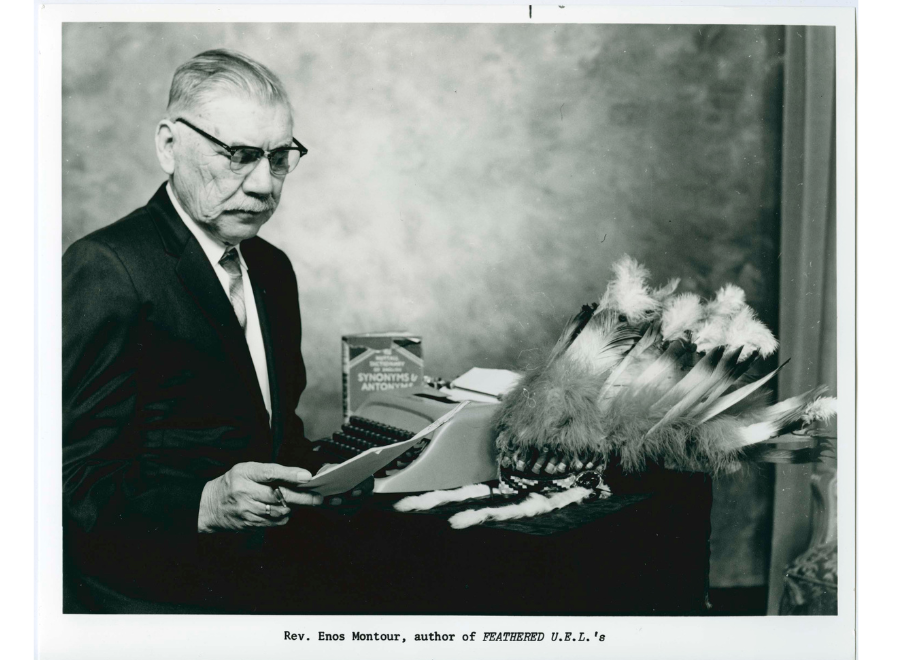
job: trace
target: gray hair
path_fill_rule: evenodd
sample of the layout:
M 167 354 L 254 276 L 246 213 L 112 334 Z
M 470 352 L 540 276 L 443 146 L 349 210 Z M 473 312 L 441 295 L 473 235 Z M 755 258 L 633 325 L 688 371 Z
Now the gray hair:
M 270 104 L 282 103 L 292 109 L 286 90 L 280 80 L 270 69 L 241 53 L 227 49 L 215 49 L 201 53 L 179 66 L 173 77 L 168 100 L 167 113 L 170 117 L 179 112 L 202 104 L 217 94 L 225 93 L 238 94 Z

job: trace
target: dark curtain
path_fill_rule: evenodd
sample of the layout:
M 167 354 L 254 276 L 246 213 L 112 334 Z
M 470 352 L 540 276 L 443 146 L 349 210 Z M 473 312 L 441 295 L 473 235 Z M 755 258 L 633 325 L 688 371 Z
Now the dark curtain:
M 783 160 L 780 307 L 781 360 L 791 357 L 791 364 L 779 375 L 778 392 L 780 400 L 808 390 L 819 384 L 827 384 L 832 394 L 836 394 L 836 325 L 835 100 L 835 33 L 832 27 L 790 26 L 786 28 L 783 136 Z M 814 466 L 776 465 L 768 608 L 770 614 L 778 613 L 787 565 L 807 548 L 813 535 L 812 480 L 833 477 L 834 466 L 827 463 Z

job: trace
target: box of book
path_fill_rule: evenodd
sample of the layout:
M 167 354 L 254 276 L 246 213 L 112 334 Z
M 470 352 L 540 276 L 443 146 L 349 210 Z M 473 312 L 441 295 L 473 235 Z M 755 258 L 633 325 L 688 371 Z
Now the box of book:
M 367 397 L 376 392 L 402 391 L 412 391 L 423 386 L 424 368 L 421 337 L 405 332 L 377 332 L 342 336 L 343 413 L 345 422 L 357 411 Z

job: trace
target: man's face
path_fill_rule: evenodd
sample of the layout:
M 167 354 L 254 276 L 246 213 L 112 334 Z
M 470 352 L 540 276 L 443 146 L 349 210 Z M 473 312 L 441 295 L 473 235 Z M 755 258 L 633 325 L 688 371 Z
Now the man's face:
M 172 129 L 176 135 L 173 148 L 174 165 L 173 182 L 177 198 L 191 217 L 224 243 L 235 244 L 254 236 L 275 211 L 281 195 L 283 179 L 271 175 L 268 160 L 263 157 L 247 175 L 232 173 L 228 152 L 179 122 Z M 192 124 L 230 146 L 253 146 L 268 151 L 278 147 L 290 146 L 292 142 L 292 120 L 289 108 L 282 104 L 272 105 L 239 96 L 229 95 L 215 98 L 181 115 Z

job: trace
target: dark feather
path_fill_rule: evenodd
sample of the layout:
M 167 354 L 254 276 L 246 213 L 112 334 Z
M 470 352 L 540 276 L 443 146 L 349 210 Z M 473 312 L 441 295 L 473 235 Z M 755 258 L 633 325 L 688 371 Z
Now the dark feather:
M 597 302 L 590 305 L 583 305 L 580 311 L 570 319 L 558 341 L 551 351 L 549 357 L 549 361 L 553 361 L 560 355 L 565 352 L 590 321 L 598 306 Z
M 830 440 L 817 436 L 809 435 L 800 440 L 793 442 L 768 442 L 758 443 L 746 449 L 743 453 L 745 458 L 757 462 L 762 462 L 784 464 L 797 464 L 817 462 L 834 454 L 834 445 Z
M 623 360 L 613 370 L 609 375 L 600 394 L 601 401 L 613 386 L 624 371 L 651 346 L 659 339 L 660 327 L 660 323 L 653 323 L 645 332 L 641 338 L 627 354 Z
M 700 419 L 698 423 L 703 423 L 724 412 L 761 387 L 775 376 L 789 361 L 789 360 L 765 376 L 726 395 L 717 400 L 717 402 L 708 409 Z
M 719 346 L 709 352 L 672 388 L 653 405 L 651 412 L 658 414 L 664 410 L 668 410 L 667 416 L 675 410 L 683 410 L 697 401 L 706 392 L 710 380 L 723 357 L 726 350 L 724 346 Z
M 674 382 L 665 387 L 665 377 L 679 372 L 688 354 L 688 346 L 684 341 L 677 340 L 670 343 L 666 350 L 634 380 L 629 391 L 631 398 L 639 398 L 649 392 L 660 390 L 664 387 L 668 388 L 674 385 Z
M 740 347 L 728 354 L 726 359 L 721 362 L 722 372 L 716 382 L 712 383 L 709 391 L 689 412 L 687 416 L 694 419 L 700 418 L 723 394 L 733 387 L 750 368 L 757 358 L 759 352 L 755 352 L 748 358 L 739 362 L 741 351 Z
M 595 314 L 569 346 L 568 350 L 562 355 L 587 367 L 596 375 L 604 375 L 617 366 L 623 357 L 641 336 L 636 329 L 620 319 L 618 314 L 611 310 L 603 309 Z
M 802 416 L 808 404 L 827 393 L 827 386 L 818 386 L 799 395 L 751 413 L 749 417 L 755 422 L 764 421 L 772 423 L 776 427 L 778 435 L 785 435 L 792 434 L 803 426 Z

